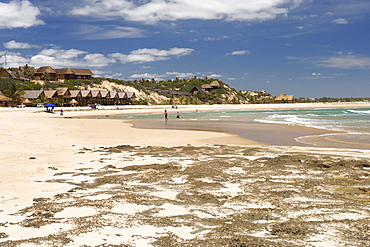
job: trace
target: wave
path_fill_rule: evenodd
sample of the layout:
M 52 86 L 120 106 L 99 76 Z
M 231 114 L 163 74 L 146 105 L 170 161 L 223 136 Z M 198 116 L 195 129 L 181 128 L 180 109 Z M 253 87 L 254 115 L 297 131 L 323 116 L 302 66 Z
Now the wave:
M 370 110 L 349 110 L 347 111 L 353 113 L 357 114 L 361 114 L 370 115 Z

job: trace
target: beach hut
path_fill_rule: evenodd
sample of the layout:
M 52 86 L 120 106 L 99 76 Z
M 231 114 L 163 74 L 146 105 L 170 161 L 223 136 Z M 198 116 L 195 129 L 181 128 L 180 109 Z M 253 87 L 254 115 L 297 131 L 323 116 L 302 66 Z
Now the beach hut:
M 282 94 L 278 95 L 274 100 L 274 103 L 294 103 L 294 95 L 291 95 Z
M 10 78 L 23 80 L 25 79 L 24 74 L 20 69 L 16 68 L 12 68 L 10 69 L 6 69 L 0 70 L 0 78 Z
M 200 87 L 202 88 L 206 91 L 210 91 L 214 89 L 210 84 L 204 84 Z
M 211 89 L 221 89 L 221 86 L 219 82 L 217 81 L 213 81 L 208 85 L 211 85 L 209 86 L 213 88 Z
M 6 96 L 0 91 L 0 106 L 6 107 L 11 105 L 12 99 Z
M 108 105 L 108 100 L 110 96 L 110 92 L 105 90 L 104 90 L 100 91 L 101 96 L 100 103 L 100 104 L 104 105 Z
M 81 102 L 82 96 L 81 91 L 79 90 L 70 90 L 70 95 L 71 93 L 70 100 L 69 104 L 72 105 L 77 105 L 79 101 L 80 102 Z
M 205 94 L 205 89 L 199 86 L 197 86 L 193 87 L 190 91 L 190 94 L 194 95 L 195 94 L 201 94 L 201 95 Z
M 25 99 L 22 103 L 22 104 L 27 105 L 33 104 L 32 103 L 29 99 Z
M 71 94 L 69 89 L 65 87 L 61 88 L 56 88 L 56 89 L 58 96 L 59 100 L 63 106 L 64 103 L 68 104 L 70 100 Z
M 120 104 L 124 104 L 126 97 L 127 99 L 126 92 L 118 92 L 118 101 L 119 99 L 118 103 Z
M 45 67 L 40 67 L 35 73 L 35 75 L 36 79 L 40 80 L 41 79 L 46 79 L 54 81 L 57 79 L 57 74 L 55 70 L 50 66 L 43 66 Z M 48 78 L 45 77 L 47 76 Z
M 40 99 L 41 97 L 45 97 L 44 91 L 42 90 L 25 90 L 23 95 L 20 96 L 21 98 L 31 100 L 31 101 L 34 100 Z
M 79 101 L 80 105 L 87 105 L 91 103 L 92 93 L 91 95 L 91 90 L 82 90 L 80 91 L 81 95 L 81 100 Z
M 91 71 L 90 69 L 82 69 L 68 68 L 65 68 L 61 69 L 57 69 L 55 70 L 59 79 L 65 80 L 66 79 L 89 79 L 94 75 Z
M 119 100 L 118 95 L 118 93 L 116 92 L 110 92 L 109 95 L 108 100 L 108 104 L 113 105 L 118 103 L 118 98 Z
M 101 94 L 100 90 L 91 90 L 91 103 L 97 104 L 95 103 L 100 103 L 101 99 Z
M 44 94 L 47 99 L 50 103 L 56 103 L 58 100 L 59 99 L 58 94 L 56 90 L 44 90 Z
M 77 100 L 76 99 L 72 99 L 69 103 L 70 105 L 74 106 L 79 104 Z

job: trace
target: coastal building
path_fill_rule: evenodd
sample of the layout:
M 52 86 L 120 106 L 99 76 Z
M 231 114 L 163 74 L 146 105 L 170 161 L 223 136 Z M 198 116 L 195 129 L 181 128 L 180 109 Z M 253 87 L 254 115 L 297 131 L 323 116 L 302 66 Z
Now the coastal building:
M 197 86 L 193 87 L 190 91 L 190 94 L 194 95 L 195 94 L 201 94 L 201 95 L 205 94 L 205 89 L 199 86 Z
M 282 94 L 278 95 L 274 100 L 274 103 L 294 103 L 294 95 L 291 95 Z
M 12 101 L 12 99 L 6 96 L 0 91 L 0 106 L 7 107 L 11 105 Z
M 37 80 L 41 80 L 54 81 L 57 79 L 57 72 L 50 66 L 43 66 L 45 67 L 41 67 L 35 71 L 35 77 Z
M 213 89 L 221 89 L 221 84 L 217 81 L 213 81 L 209 84 L 212 88 Z
M 10 69 L 4 69 L 0 71 L 0 78 L 6 78 L 19 79 L 24 80 L 25 77 L 23 72 L 20 69 L 16 68 L 12 68 Z
M 80 91 L 81 93 L 81 100 L 79 101 L 80 105 L 86 105 L 90 103 L 91 103 L 91 101 L 92 95 L 91 90 L 82 90 Z
M 57 74 L 57 78 L 61 80 L 70 79 L 89 79 L 94 75 L 91 71 L 90 69 L 82 69 L 68 68 L 64 68 L 62 69 L 55 69 L 55 70 Z
M 21 95 L 22 102 L 26 101 L 30 105 L 35 104 L 35 100 L 38 100 L 42 102 L 47 102 L 55 104 L 59 106 L 68 105 L 75 105 L 86 106 L 92 104 L 112 105 L 127 104 L 131 104 L 133 100 L 135 100 L 137 96 L 136 96 L 135 92 L 112 92 L 105 90 L 70 90 L 67 88 L 59 88 L 52 90 L 25 90 L 23 95 Z M 0 104 L 5 105 L 9 104 L 6 103 L 7 99 L 3 94 L 0 95 L 5 97 L 0 97 Z
M 42 90 L 25 90 L 23 95 L 19 96 L 25 100 L 27 99 L 31 101 L 35 100 L 40 99 L 43 97 L 45 97 L 44 91 Z
M 57 90 L 44 90 L 44 94 L 49 103 L 57 103 L 57 102 L 59 98 Z
M 107 99 L 107 104 L 113 105 L 117 104 L 119 99 L 118 94 L 118 92 L 111 92 L 110 91 L 109 96 Z

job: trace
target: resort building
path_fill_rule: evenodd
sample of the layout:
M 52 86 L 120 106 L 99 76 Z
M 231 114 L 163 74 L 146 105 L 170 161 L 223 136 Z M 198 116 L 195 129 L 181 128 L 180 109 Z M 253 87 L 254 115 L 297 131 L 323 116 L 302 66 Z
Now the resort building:
M 55 70 L 57 74 L 58 79 L 64 80 L 67 79 L 89 79 L 94 75 L 91 71 L 90 69 L 80 69 L 65 68 L 61 69 L 57 69 Z
M 115 105 L 132 104 L 133 100 L 135 100 L 136 96 L 134 92 L 112 92 L 105 90 L 70 90 L 67 88 L 58 88 L 54 90 L 25 90 L 24 93 L 21 97 L 22 102 L 27 102 L 28 105 L 35 105 L 38 103 L 47 103 L 46 102 L 55 104 L 59 106 L 88 106 L 92 104 L 111 105 Z
M 72 68 L 54 69 L 50 66 L 39 67 L 36 71 L 34 67 L 27 66 L 28 69 L 26 69 L 26 66 L 22 66 L 18 68 L 13 68 L 0 70 L 0 78 L 7 78 L 20 79 L 22 80 L 27 79 L 34 78 L 37 80 L 55 81 L 59 80 L 72 79 L 90 79 L 94 75 L 90 69 L 78 69 Z M 25 74 L 27 74 L 27 78 L 26 78 Z
M 294 95 L 291 95 L 282 94 L 278 95 L 274 100 L 274 103 L 294 103 Z

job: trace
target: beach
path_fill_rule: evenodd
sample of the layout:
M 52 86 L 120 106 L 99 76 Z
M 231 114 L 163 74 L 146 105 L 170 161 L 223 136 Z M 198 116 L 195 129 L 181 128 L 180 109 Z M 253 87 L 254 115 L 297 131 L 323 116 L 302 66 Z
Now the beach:
M 63 117 L 56 108 L 54 114 L 35 108 L 0 108 L 1 130 L 0 181 L 0 246 L 247 246 L 365 246 L 370 244 L 370 236 L 367 224 L 369 217 L 370 188 L 367 182 L 370 175 L 370 148 L 359 149 L 298 145 L 293 139 L 300 136 L 330 133 L 330 131 L 294 126 L 266 125 L 267 137 L 245 139 L 234 133 L 220 131 L 180 130 L 176 125 L 173 129 L 133 128 L 133 123 L 118 119 L 108 119 L 111 115 L 128 114 L 163 113 L 165 107 L 171 115 L 176 112 L 284 108 L 291 109 L 337 107 L 370 107 L 369 103 L 337 104 L 228 105 L 198 106 L 179 106 L 178 110 L 167 106 L 140 106 L 108 107 L 98 110 L 64 108 Z M 293 133 L 287 140 L 272 134 L 284 132 Z M 252 132 L 263 131 L 262 124 L 250 126 Z

